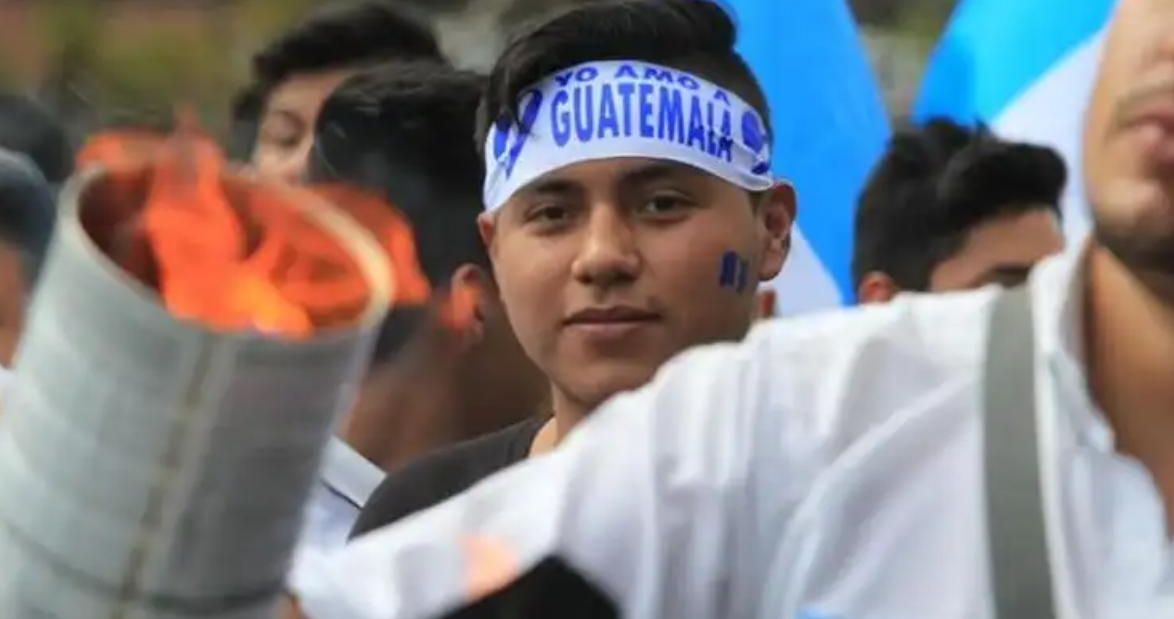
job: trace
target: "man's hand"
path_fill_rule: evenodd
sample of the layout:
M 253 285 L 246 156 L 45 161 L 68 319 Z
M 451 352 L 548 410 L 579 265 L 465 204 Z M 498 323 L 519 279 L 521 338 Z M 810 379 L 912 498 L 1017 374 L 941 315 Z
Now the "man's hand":
M 280 619 L 309 619 L 301 610 L 296 598 L 293 595 L 286 593 L 280 603 L 280 609 L 277 617 Z

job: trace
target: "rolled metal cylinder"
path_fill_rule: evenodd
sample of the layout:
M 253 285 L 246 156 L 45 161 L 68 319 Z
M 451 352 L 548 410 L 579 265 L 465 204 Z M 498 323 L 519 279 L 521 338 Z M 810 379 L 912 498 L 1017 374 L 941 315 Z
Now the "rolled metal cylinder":
M 272 615 L 299 532 L 303 510 L 337 414 L 348 406 L 363 372 L 374 335 L 392 296 L 390 269 L 383 252 L 365 231 L 327 204 L 305 205 L 306 214 L 348 247 L 370 283 L 369 305 L 354 325 L 298 342 L 245 333 L 220 333 L 174 318 L 161 306 L 157 295 L 123 272 L 100 251 L 83 226 L 89 189 L 107 177 L 92 171 L 74 180 L 63 192 L 60 219 L 0 413 L 0 617 L 7 619 L 80 619 L 167 618 L 260 619 Z

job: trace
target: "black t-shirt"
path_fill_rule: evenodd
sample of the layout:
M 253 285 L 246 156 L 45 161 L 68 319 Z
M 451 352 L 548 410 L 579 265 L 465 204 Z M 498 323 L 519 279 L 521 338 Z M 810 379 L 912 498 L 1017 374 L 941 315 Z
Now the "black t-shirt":
M 436 505 L 463 492 L 483 479 L 528 457 L 533 441 L 544 424 L 546 419 L 534 418 L 481 437 L 446 448 L 413 460 L 402 468 L 389 474 L 373 493 L 362 510 L 351 532 L 353 538 L 396 522 L 415 513 Z
M 352 538 L 388 525 L 461 493 L 490 475 L 527 458 L 533 442 L 546 420 L 535 418 L 482 437 L 447 448 L 419 458 L 387 477 L 371 496 L 352 530 Z M 506 586 L 489 595 L 445 614 L 437 619 L 524 619 L 554 617 L 561 619 L 619 619 L 618 607 L 604 592 L 558 557 L 548 557 Z

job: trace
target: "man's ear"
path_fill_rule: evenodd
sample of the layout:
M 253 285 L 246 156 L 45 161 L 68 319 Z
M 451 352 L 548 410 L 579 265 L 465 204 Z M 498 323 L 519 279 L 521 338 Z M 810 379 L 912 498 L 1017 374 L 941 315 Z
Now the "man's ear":
M 887 274 L 877 271 L 868 272 L 862 279 L 857 290 L 857 299 L 859 304 L 886 303 L 893 299 L 901 290 Z
M 486 321 L 492 296 L 496 294 L 488 273 L 481 267 L 471 264 L 464 264 L 457 268 L 450 279 L 448 289 L 455 290 L 462 288 L 476 290 L 476 302 L 471 320 L 460 335 L 461 346 L 466 349 L 474 347 L 484 340 L 486 333 Z
M 759 216 L 761 223 L 761 259 L 759 264 L 758 281 L 765 282 L 772 280 L 781 270 L 790 250 L 792 229 L 797 212 L 797 199 L 793 186 L 786 182 L 778 182 L 763 194 L 758 205 Z
M 477 220 L 479 233 L 482 241 L 487 250 L 492 252 L 496 233 L 496 218 L 494 213 L 488 212 L 484 212 L 478 216 Z

